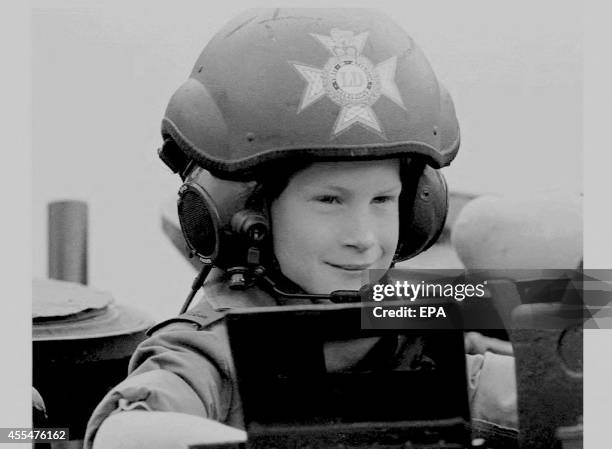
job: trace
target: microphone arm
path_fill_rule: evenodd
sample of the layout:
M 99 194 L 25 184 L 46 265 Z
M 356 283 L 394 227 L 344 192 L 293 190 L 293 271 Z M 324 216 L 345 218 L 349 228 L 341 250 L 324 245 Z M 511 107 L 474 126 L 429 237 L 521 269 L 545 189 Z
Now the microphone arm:
M 335 303 L 346 303 L 361 302 L 361 292 L 356 290 L 335 290 L 328 294 L 289 293 L 281 290 L 274 281 L 270 277 L 266 275 L 262 267 L 258 267 L 255 272 L 259 282 L 264 284 L 263 287 L 276 296 L 283 299 L 296 299 L 319 300 L 329 300 Z

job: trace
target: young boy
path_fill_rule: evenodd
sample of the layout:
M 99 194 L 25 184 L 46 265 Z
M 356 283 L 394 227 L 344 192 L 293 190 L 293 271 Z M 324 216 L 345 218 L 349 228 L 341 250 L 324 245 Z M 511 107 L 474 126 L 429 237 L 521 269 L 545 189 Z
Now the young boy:
M 337 290 L 359 290 L 369 269 L 387 270 L 395 263 L 412 257 L 432 245 L 442 230 L 446 213 L 446 185 L 438 169 L 452 162 L 459 148 L 459 129 L 451 98 L 438 81 L 426 59 L 409 36 L 385 16 L 370 10 L 252 10 L 226 25 L 205 48 L 188 79 L 171 98 L 161 127 L 165 143 L 159 155 L 182 179 L 178 211 L 182 229 L 192 253 L 216 268 L 204 285 L 203 298 L 185 315 L 155 327 L 150 338 L 141 344 L 131 360 L 129 377 L 105 396 L 89 421 L 85 442 L 87 448 L 93 444 L 98 429 L 109 415 L 135 410 L 155 412 L 170 411 L 209 418 L 238 428 L 243 427 L 242 412 L 222 313 L 232 308 L 313 303 L 321 300 L 293 299 L 272 294 L 262 283 L 262 273 L 284 292 L 325 295 Z M 475 415 L 504 425 L 516 425 L 513 391 L 501 397 L 479 393 L 478 382 L 494 355 L 468 360 Z M 328 349 L 328 370 L 351 370 L 377 347 L 377 339 L 354 340 Z M 421 363 L 417 353 L 398 347 L 394 355 L 413 365 Z M 506 364 L 506 378 L 514 376 L 510 358 L 492 365 Z

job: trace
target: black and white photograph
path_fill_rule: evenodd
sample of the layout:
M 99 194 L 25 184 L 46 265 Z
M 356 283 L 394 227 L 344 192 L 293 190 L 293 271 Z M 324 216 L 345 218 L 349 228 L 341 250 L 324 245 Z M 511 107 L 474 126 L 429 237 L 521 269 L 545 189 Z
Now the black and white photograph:
M 0 442 L 32 444 L 36 449 L 407 448 L 573 449 L 599 446 L 584 436 L 589 426 L 587 358 L 587 334 L 610 335 L 611 266 L 587 258 L 588 229 L 585 157 L 585 12 L 580 2 L 335 2 L 273 6 L 247 2 L 39 0 L 29 5 L 31 194 L 30 203 L 31 307 L 28 311 L 28 426 L 4 422 Z M 596 384 L 603 402 L 612 398 L 605 385 Z

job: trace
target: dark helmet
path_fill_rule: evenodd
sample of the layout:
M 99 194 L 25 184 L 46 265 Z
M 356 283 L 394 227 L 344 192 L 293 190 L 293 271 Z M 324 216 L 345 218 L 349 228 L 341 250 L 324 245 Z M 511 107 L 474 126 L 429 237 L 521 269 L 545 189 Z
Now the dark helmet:
M 213 37 L 198 59 L 189 78 L 172 96 L 162 123 L 163 146 L 159 156 L 186 181 L 179 193 L 179 216 L 183 233 L 193 253 L 225 268 L 245 262 L 218 257 L 224 253 L 242 253 L 223 249 L 232 241 L 244 241 L 245 251 L 252 249 L 255 241 L 262 241 L 267 228 L 265 215 L 250 209 L 248 200 L 257 187 L 258 174 L 267 169 L 301 161 L 360 160 L 391 158 L 410 159 L 409 168 L 403 170 L 403 201 L 400 206 L 400 238 L 395 261 L 405 260 L 427 249 L 439 237 L 448 211 L 446 183 L 438 170 L 452 161 L 459 148 L 459 129 L 452 100 L 437 79 L 424 55 L 409 36 L 386 16 L 374 10 L 303 9 L 299 10 L 250 10 L 229 23 Z

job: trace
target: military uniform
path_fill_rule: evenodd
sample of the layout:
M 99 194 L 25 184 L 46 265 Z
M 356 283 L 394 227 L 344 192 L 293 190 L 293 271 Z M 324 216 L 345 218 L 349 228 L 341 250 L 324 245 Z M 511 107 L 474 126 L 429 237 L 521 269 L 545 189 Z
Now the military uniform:
M 220 275 L 205 285 L 203 298 L 191 309 L 187 318 L 175 318 L 156 326 L 152 336 L 140 345 L 130 361 L 128 378 L 110 391 L 95 410 L 89 421 L 85 439 L 85 449 L 91 447 L 97 429 L 110 414 L 123 410 L 171 411 L 196 415 L 219 421 L 234 427 L 243 428 L 242 410 L 222 312 L 233 308 L 271 306 L 277 306 L 278 302 L 270 295 L 254 287 L 244 291 L 230 290 Z M 493 423 L 502 431 L 517 426 L 513 358 L 487 353 L 483 355 L 467 355 L 469 395 L 473 418 L 479 425 Z M 392 367 L 408 366 L 412 369 L 426 368 L 431 362 L 420 350 L 419 341 L 402 341 L 390 349 L 380 338 L 365 338 L 330 344 L 325 348 L 327 368 L 331 371 L 366 369 L 370 365 L 392 361 Z

